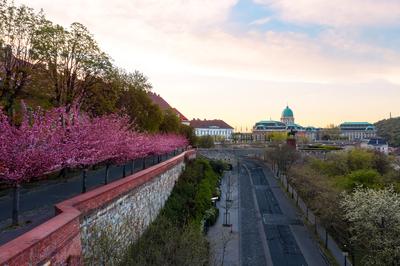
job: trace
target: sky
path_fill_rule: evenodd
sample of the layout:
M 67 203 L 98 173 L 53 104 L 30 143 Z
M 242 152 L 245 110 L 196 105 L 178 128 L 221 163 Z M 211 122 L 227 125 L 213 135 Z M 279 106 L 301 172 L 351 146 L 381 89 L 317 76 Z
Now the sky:
M 15 3 L 25 4 L 38 10 L 42 8 L 50 20 L 66 27 L 74 22 L 81 22 L 93 33 L 101 48 L 113 58 L 114 64 L 130 71 L 139 70 L 145 74 L 153 85 L 153 91 L 159 94 L 189 118 L 223 119 L 237 129 L 250 130 L 256 121 L 270 119 L 279 120 L 283 109 L 287 104 L 292 108 L 297 124 L 321 127 L 346 121 L 363 121 L 374 122 L 391 116 L 400 116 L 400 0 L 192 0 L 19 0 Z

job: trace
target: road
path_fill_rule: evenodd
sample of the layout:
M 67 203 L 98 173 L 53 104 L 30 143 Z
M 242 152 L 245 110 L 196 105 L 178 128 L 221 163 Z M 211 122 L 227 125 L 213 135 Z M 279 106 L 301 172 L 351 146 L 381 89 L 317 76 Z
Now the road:
M 260 162 L 243 157 L 240 162 L 239 185 L 239 206 L 240 234 L 239 238 L 240 244 L 239 252 L 242 265 L 275 265 L 279 266 L 292 265 L 328 265 L 311 233 L 307 229 L 303 223 L 300 214 L 294 205 L 282 190 L 270 171 L 263 166 Z

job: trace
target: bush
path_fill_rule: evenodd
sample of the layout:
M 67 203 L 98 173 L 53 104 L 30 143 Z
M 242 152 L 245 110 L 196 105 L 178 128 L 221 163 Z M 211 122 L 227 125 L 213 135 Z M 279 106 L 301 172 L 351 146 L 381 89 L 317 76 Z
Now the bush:
M 365 187 L 372 188 L 376 188 L 380 187 L 380 183 L 381 177 L 379 173 L 376 170 L 372 169 L 360 169 L 362 170 L 358 170 L 354 171 L 347 175 L 342 177 L 339 177 L 337 181 L 337 185 L 341 188 L 348 190 L 352 190 L 356 187 L 361 185 Z
M 217 222 L 219 214 L 219 209 L 215 207 L 212 207 L 206 211 L 205 219 L 207 226 L 212 226 Z
M 214 224 L 218 216 L 218 209 L 212 207 L 211 198 L 219 180 L 220 176 L 213 168 L 210 161 L 203 159 L 197 159 L 189 163 L 177 182 L 172 192 L 163 209 L 159 215 L 137 242 L 130 247 L 125 259 L 120 265 L 208 265 L 208 244 L 202 232 L 202 223 L 209 225 Z
M 202 136 L 197 138 L 197 146 L 201 148 L 213 148 L 215 146 L 214 142 L 214 138 L 211 136 Z

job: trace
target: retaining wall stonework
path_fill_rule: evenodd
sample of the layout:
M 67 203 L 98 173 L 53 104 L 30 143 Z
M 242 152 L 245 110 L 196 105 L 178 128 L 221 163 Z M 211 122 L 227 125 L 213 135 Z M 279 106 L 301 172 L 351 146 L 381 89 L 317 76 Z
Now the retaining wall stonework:
M 189 150 L 171 159 L 127 177 L 65 201 L 55 206 L 57 215 L 48 221 L 36 227 L 30 231 L 0 247 L 0 265 L 81 265 L 85 262 L 94 261 L 103 262 L 121 255 L 132 241 L 136 240 L 156 217 L 173 189 L 175 183 L 185 166 L 185 160 L 196 158 L 196 151 Z

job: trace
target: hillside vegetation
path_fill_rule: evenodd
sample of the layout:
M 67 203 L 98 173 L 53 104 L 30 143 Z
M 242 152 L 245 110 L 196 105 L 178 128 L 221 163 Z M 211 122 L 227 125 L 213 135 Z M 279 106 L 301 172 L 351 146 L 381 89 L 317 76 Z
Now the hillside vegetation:
M 390 145 L 396 147 L 400 147 L 400 117 L 388 119 L 378 121 L 375 125 L 377 128 L 378 135 L 384 138 L 388 141 Z
M 372 151 L 360 149 L 349 151 L 332 152 L 323 159 L 313 157 L 305 158 L 293 164 L 288 174 L 289 182 L 294 186 L 309 208 L 319 217 L 319 221 L 325 226 L 333 237 L 339 242 L 343 249 L 348 249 L 352 258 L 363 265 L 396 265 L 400 256 L 400 252 L 396 247 L 398 240 L 400 217 L 396 213 L 400 207 L 400 197 L 398 193 L 400 189 L 400 172 L 395 170 L 391 167 L 393 158 L 384 154 Z M 377 234 L 371 236 L 368 232 L 382 232 L 385 236 L 384 244 Z M 397 204 L 391 203 L 389 199 Z

